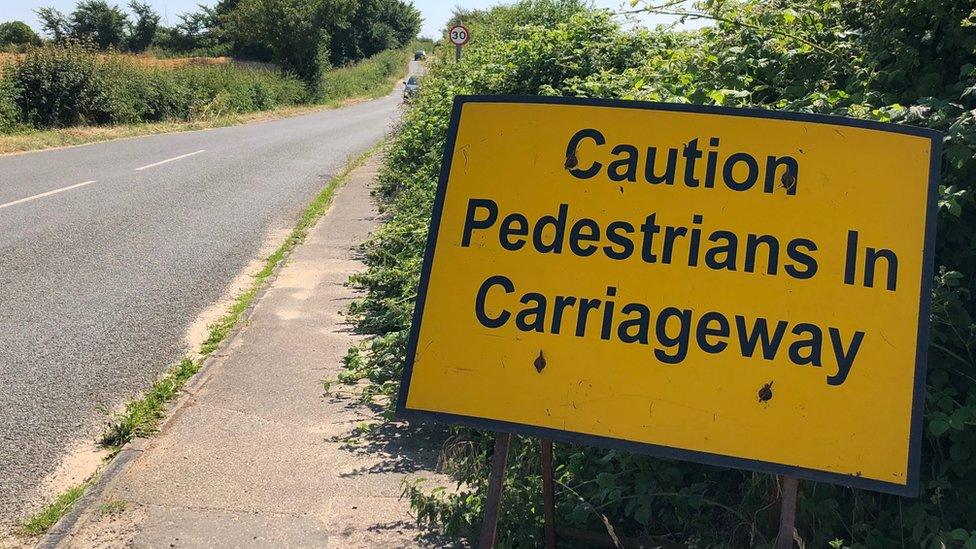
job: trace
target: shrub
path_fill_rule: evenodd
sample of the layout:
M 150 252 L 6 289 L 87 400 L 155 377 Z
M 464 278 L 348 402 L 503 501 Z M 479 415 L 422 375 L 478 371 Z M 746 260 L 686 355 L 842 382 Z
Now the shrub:
M 19 125 L 19 115 L 15 99 L 16 91 L 14 90 L 12 78 L 0 73 L 0 133 L 13 131 Z
M 21 21 L 10 21 L 12 22 L 0 23 L 0 47 L 11 46 L 35 45 L 41 42 L 40 37 L 25 23 Z
M 910 499 L 807 482 L 801 483 L 798 528 L 808 547 L 966 547 L 976 546 L 976 344 L 976 252 L 976 205 L 973 200 L 976 164 L 976 65 L 971 1 L 947 3 L 867 0 L 722 1 L 701 3 L 718 23 L 694 32 L 624 30 L 607 15 L 572 0 L 536 0 L 465 15 L 465 22 L 480 39 L 467 48 L 462 63 L 441 63 L 427 76 L 419 99 L 406 114 L 390 146 L 377 189 L 388 220 L 365 245 L 368 270 L 353 280 L 368 291 L 351 309 L 361 332 L 373 334 L 368 355 L 352 362 L 344 381 L 368 380 L 365 396 L 384 395 L 392 405 L 398 385 L 451 105 L 454 94 L 524 94 L 632 98 L 827 113 L 927 126 L 946 132 L 939 216 L 921 478 L 921 497 Z M 557 513 L 560 525 L 600 531 L 608 521 L 621 536 L 646 536 L 698 546 L 760 546 L 770 542 L 776 531 L 768 527 L 775 488 L 770 476 L 580 446 L 556 446 Z M 480 524 L 492 436 L 459 427 L 444 454 L 462 489 L 449 495 L 408 484 L 406 491 L 418 516 L 457 537 L 473 539 Z M 539 546 L 541 519 L 537 443 L 517 438 L 507 478 L 498 542 L 506 546 Z

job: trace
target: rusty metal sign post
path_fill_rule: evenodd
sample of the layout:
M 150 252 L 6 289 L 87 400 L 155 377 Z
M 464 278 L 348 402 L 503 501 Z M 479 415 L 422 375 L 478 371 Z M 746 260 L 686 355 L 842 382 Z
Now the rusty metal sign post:
M 791 549 L 793 545 L 795 529 L 796 503 L 798 483 L 797 478 L 788 476 L 779 476 L 777 479 L 780 486 L 781 494 L 780 498 L 781 502 L 779 526 L 776 549 Z
M 506 432 L 497 432 L 489 481 L 489 489 L 482 528 L 479 538 L 479 548 L 486 549 L 494 548 L 500 514 L 500 501 L 504 483 L 505 469 L 507 465 L 511 438 L 511 434 Z M 553 447 L 552 440 L 539 438 L 543 484 L 544 538 L 544 548 L 554 549 L 556 540 L 554 504 Z

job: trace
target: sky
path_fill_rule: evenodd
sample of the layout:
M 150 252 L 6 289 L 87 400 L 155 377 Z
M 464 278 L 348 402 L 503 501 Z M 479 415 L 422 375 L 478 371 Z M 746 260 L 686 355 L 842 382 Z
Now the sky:
M 455 1 L 433 0 L 414 0 L 414 4 L 422 13 L 424 20 L 421 36 L 436 37 L 450 16 L 452 8 L 456 5 L 471 9 L 482 8 L 501 3 L 499 0 L 473 0 Z M 37 8 L 49 6 L 54 7 L 63 12 L 70 12 L 77 0 L 0 0 L 0 21 L 23 20 L 39 31 L 39 23 L 34 12 Z M 215 0 L 148 0 L 163 17 L 163 25 L 171 25 L 178 21 L 176 14 L 195 10 L 198 3 L 213 4 Z M 604 7 L 619 11 L 629 9 L 629 3 L 624 0 L 595 0 L 594 4 L 599 7 Z M 667 18 L 659 16 L 641 16 L 640 22 L 648 25 L 671 22 Z M 114 0 L 117 5 L 124 6 L 128 0 Z

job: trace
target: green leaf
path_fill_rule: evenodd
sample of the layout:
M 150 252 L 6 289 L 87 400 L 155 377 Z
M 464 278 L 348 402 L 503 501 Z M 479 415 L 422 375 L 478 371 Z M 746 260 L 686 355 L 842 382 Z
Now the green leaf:
M 953 144 L 946 148 L 945 153 L 946 159 L 957 168 L 961 169 L 967 161 L 973 158 L 973 151 L 968 146 L 960 144 Z
M 956 541 L 965 541 L 970 539 L 970 535 L 968 531 L 962 528 L 957 528 L 950 533 L 951 538 Z

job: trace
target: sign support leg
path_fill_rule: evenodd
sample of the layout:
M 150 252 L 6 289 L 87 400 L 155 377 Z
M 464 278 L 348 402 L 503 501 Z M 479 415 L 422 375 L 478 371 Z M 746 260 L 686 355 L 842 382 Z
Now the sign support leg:
M 795 529 L 796 500 L 797 496 L 797 486 L 798 482 L 795 477 L 785 476 L 780 476 L 781 492 L 780 500 L 781 504 L 779 526 L 779 530 L 777 538 L 776 549 L 792 549 Z
M 556 540 L 555 529 L 554 498 L 553 450 L 553 444 L 551 440 L 547 439 L 540 439 L 540 447 L 542 471 L 543 489 L 544 517 L 544 547 L 547 549 L 554 549 Z
M 457 47 L 456 45 L 456 61 L 458 61 L 458 63 L 461 59 L 461 53 L 462 47 L 458 45 Z
M 478 545 L 479 549 L 490 549 L 494 547 L 497 528 L 500 512 L 500 499 L 503 487 L 505 470 L 507 465 L 511 434 L 504 432 L 497 432 L 492 461 L 492 467 L 489 482 L 489 490 L 485 508 L 485 513 Z

